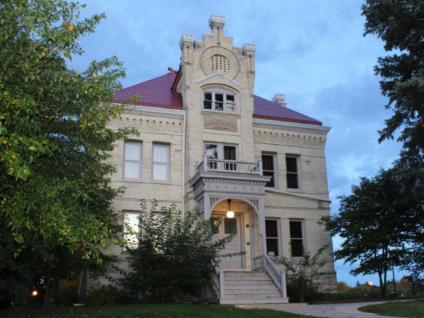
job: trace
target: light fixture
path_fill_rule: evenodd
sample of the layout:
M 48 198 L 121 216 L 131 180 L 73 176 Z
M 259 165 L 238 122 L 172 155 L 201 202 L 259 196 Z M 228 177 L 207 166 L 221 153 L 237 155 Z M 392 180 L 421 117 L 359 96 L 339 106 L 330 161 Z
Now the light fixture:
M 231 209 L 231 199 L 228 199 L 229 210 L 228 211 L 226 214 L 227 218 L 233 218 L 235 214 Z
M 33 290 L 32 293 L 33 298 L 34 297 L 38 295 L 38 291 L 37 290 Z

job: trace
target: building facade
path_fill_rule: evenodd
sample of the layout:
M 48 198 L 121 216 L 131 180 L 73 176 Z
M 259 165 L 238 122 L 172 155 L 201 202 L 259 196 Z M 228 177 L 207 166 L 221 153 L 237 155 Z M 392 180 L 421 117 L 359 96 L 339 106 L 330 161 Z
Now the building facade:
M 318 121 L 287 108 L 283 94 L 278 94 L 270 101 L 254 95 L 256 45 L 247 43 L 242 47 L 233 47 L 233 39 L 224 35 L 225 17 L 211 15 L 209 23 L 212 33 L 204 33 L 203 42 L 188 34 L 183 34 L 180 41 L 181 63 L 178 71 L 169 68 L 166 75 L 123 89 L 115 94 L 116 100 L 124 100 L 134 94 L 144 96 L 120 118 L 111 119 L 110 127 L 133 126 L 141 132 L 140 136 L 133 136 L 126 142 L 118 142 L 115 146 L 112 159 L 118 170 L 112 178 L 113 186 L 126 186 L 126 193 L 114 202 L 115 211 L 126 214 L 135 223 L 139 212 L 139 199 L 157 200 L 160 206 L 168 206 L 173 203 L 183 211 L 199 207 L 204 219 L 219 217 L 222 221 L 217 235 L 221 237 L 236 233 L 233 243 L 226 245 L 225 252 L 245 252 L 244 256 L 223 259 L 222 266 L 212 277 L 221 303 L 252 303 L 287 302 L 284 273 L 272 260 L 272 256 L 292 257 L 294 261 L 302 256 L 302 247 L 313 253 L 326 244 L 330 245 L 323 256 L 327 262 L 322 270 L 325 274 L 321 279 L 321 288 L 332 291 L 336 290 L 336 276 L 332 254 L 332 239 L 318 223 L 321 217 L 330 214 L 325 155 L 326 136 L 330 129 Z M 251 287 L 255 292 L 245 292 Z M 234 215 L 227 214 L 230 209 Z

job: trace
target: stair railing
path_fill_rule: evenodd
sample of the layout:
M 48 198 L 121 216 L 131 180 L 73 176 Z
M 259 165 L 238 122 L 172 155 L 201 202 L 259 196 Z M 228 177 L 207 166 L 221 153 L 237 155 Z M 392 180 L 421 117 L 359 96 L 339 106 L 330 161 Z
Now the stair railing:
M 266 255 L 261 255 L 253 258 L 253 270 L 264 268 L 275 284 L 279 290 L 282 298 L 287 298 L 286 281 L 286 274 L 284 269 L 278 269 L 274 262 L 270 259 L 268 255 L 264 254 Z

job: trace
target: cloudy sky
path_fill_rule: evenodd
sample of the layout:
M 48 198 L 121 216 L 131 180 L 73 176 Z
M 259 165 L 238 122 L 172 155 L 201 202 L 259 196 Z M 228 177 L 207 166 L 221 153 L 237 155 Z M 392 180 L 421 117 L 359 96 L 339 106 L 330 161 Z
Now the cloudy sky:
M 104 12 L 107 17 L 97 28 L 95 33 L 80 40 L 85 52 L 83 56 L 74 59 L 73 67 L 80 71 L 87 67 L 89 62 L 116 55 L 124 63 L 128 77 L 121 83 L 125 87 L 163 75 L 169 66 L 178 69 L 180 57 L 179 40 L 183 33 L 193 34 L 201 41 L 204 32 L 210 32 L 207 22 L 211 14 L 226 16 L 225 34 L 234 38 L 234 45 L 241 47 L 245 43 L 257 43 L 255 94 L 270 100 L 276 93 L 285 93 L 288 107 L 321 121 L 332 128 L 329 134 L 326 152 L 332 214 L 337 213 L 339 205 L 337 196 L 350 194 L 351 184 L 359 184 L 359 176 L 374 176 L 380 168 L 388 168 L 399 153 L 400 145 L 395 142 L 378 143 L 378 130 L 383 128 L 384 120 L 391 116 L 391 111 L 384 109 L 387 99 L 381 96 L 379 88 L 379 78 L 374 75 L 373 69 L 378 57 L 384 55 L 383 42 L 374 36 L 363 37 L 365 19 L 361 15 L 362 0 L 275 0 L 251 1 L 151 0 L 147 1 L 125 0 L 86 0 L 87 7 L 83 12 L 83 16 Z M 378 284 L 377 276 L 354 277 L 348 273 L 351 267 L 338 260 L 336 267 L 338 279 L 352 285 L 370 280 Z M 338 248 L 340 240 L 334 237 L 334 247 Z M 398 280 L 405 273 L 397 273 Z

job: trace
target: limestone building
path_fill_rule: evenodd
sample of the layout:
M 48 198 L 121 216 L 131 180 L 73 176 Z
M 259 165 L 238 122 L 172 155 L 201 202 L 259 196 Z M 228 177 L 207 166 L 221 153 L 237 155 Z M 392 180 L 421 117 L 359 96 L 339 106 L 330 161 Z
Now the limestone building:
M 330 129 L 317 120 L 310 118 L 287 107 L 282 94 L 278 94 L 270 101 L 254 95 L 256 45 L 247 43 L 240 47 L 233 46 L 233 39 L 224 35 L 225 17 L 211 15 L 209 23 L 212 33 L 205 33 L 202 41 L 189 34 L 183 34 L 180 41 L 181 59 L 179 70 L 168 69 L 168 74 L 124 89 L 115 94 L 115 99 L 122 100 L 135 94 L 144 96 L 132 109 L 110 123 L 111 127 L 134 126 L 141 132 L 140 137 L 133 136 L 129 141 L 116 143 L 112 157 L 118 171 L 112 178 L 114 186 L 125 186 L 127 190 L 124 196 L 113 204 L 116 211 L 124 213 L 135 222 L 139 212 L 139 199 L 158 200 L 160 206 L 168 206 L 173 202 L 183 211 L 199 206 L 205 219 L 215 216 L 222 218 L 218 236 L 223 236 L 235 233 L 236 237 L 226 248 L 226 252 L 246 251 L 244 256 L 225 259 L 213 277 L 221 303 L 254 303 L 287 302 L 284 273 L 272 262 L 271 256 L 292 256 L 294 261 L 302 256 L 302 248 L 314 252 L 325 244 L 331 244 L 324 257 L 327 261 L 321 287 L 335 291 L 336 285 L 331 238 L 318 223 L 321 217 L 330 214 L 325 155 L 326 136 Z M 257 74 L 264 79 L 267 74 Z

